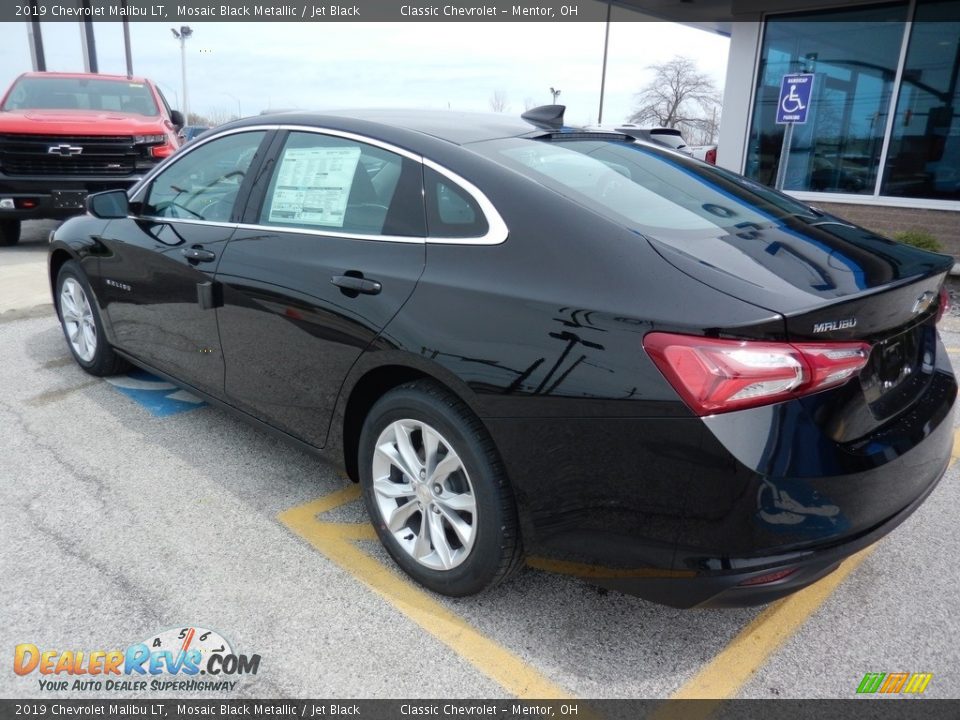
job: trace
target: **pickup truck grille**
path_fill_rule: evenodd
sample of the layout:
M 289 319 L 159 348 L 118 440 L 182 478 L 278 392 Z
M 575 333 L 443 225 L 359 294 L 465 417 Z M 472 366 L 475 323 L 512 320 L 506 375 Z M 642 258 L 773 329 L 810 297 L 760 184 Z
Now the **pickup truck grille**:
M 0 134 L 0 171 L 11 176 L 45 175 L 68 176 L 122 176 L 131 174 L 135 168 L 135 162 L 139 154 L 132 136 L 55 136 Z M 63 151 L 50 149 L 63 147 Z

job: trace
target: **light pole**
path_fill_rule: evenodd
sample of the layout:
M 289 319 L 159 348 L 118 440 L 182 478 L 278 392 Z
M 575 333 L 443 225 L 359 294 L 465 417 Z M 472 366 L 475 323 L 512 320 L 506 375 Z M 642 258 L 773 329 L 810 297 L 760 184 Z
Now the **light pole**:
M 553 104 L 557 104 L 557 100 L 560 94 L 561 94 L 561 90 L 552 87 L 551 86 L 550 91 L 553 97 Z
M 182 112 L 184 116 L 185 123 L 189 125 L 189 110 L 187 84 L 185 44 L 187 39 L 191 37 L 193 33 L 192 29 L 188 26 L 184 25 L 179 28 L 179 32 L 176 28 L 171 28 L 171 32 L 180 43 L 181 51 L 182 92 L 183 102 Z
M 238 111 L 237 115 L 238 119 L 243 117 L 242 112 L 240 100 L 235 96 L 230 93 L 224 92 L 220 93 L 224 95 L 232 98 L 237 104 Z

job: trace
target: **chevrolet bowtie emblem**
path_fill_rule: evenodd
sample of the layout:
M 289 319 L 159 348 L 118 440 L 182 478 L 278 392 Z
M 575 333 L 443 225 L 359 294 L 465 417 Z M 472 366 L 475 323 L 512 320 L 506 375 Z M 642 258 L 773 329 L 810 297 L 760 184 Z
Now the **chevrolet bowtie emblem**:
M 915 314 L 921 313 L 927 310 L 932 304 L 938 295 L 931 291 L 927 291 L 918 297 L 913 306 L 912 311 Z
M 66 157 L 80 154 L 83 152 L 83 148 L 79 146 L 74 146 L 67 144 L 61 144 L 48 147 L 48 154 L 53 154 Z

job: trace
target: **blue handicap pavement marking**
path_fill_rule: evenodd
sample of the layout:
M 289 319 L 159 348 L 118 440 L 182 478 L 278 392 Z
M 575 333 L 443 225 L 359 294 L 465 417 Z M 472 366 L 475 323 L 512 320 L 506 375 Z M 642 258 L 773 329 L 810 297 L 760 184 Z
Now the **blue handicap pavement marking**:
M 124 375 L 106 378 L 107 382 L 145 408 L 156 417 L 164 417 L 189 411 L 202 407 L 207 404 L 199 398 L 141 369 L 136 369 Z
M 776 121 L 777 124 L 795 123 L 799 124 L 806 123 L 812 95 L 814 75 L 807 73 L 785 75 L 782 77 Z

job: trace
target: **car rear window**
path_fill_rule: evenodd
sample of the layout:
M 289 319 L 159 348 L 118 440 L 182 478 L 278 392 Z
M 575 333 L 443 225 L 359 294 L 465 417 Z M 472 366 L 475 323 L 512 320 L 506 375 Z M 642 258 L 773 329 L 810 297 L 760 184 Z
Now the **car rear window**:
M 497 160 L 576 202 L 631 228 L 654 237 L 668 236 L 678 239 L 716 238 L 720 235 L 745 233 L 788 217 L 803 217 L 813 220 L 817 216 L 810 208 L 732 173 L 648 145 L 617 140 L 579 139 L 559 139 L 549 140 L 510 138 L 473 146 Z
M 16 81 L 4 103 L 3 110 L 57 109 L 70 110 L 88 110 L 129 113 L 152 117 L 160 115 L 157 104 L 149 88 L 143 83 L 91 78 L 23 77 Z

